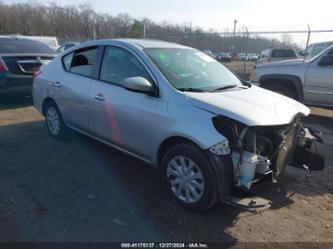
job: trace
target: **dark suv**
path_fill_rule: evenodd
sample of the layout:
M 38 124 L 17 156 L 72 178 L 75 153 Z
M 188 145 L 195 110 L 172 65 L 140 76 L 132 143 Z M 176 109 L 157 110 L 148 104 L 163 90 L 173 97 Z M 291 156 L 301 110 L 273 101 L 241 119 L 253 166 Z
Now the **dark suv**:
M 43 43 L 38 41 L 24 38 L 10 37 L 0 37 L 0 93 L 23 92 L 31 92 L 33 75 L 37 72 L 42 64 L 46 64 L 54 58 L 54 51 Z

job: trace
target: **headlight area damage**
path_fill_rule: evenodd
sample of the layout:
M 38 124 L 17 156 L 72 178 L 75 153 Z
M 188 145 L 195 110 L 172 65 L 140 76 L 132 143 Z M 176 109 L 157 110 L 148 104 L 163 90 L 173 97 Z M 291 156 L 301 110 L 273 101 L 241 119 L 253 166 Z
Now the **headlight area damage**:
M 211 161 L 217 166 L 219 172 L 218 176 L 222 178 L 219 187 L 221 199 L 232 204 L 250 208 L 261 207 L 267 203 L 258 199 L 254 200 L 248 198 L 243 200 L 232 198 L 231 189 L 235 187 L 247 192 L 251 190 L 252 184 L 265 177 L 271 177 L 273 183 L 276 183 L 278 177 L 283 171 L 287 165 L 298 167 L 308 171 L 324 169 L 324 158 L 318 152 L 317 142 L 322 143 L 322 139 L 311 128 L 305 128 L 300 121 L 301 117 L 297 117 L 290 123 L 286 125 L 270 126 L 261 126 L 249 127 L 239 122 L 223 116 L 218 116 L 213 118 L 213 123 L 216 129 L 228 139 L 210 148 Z

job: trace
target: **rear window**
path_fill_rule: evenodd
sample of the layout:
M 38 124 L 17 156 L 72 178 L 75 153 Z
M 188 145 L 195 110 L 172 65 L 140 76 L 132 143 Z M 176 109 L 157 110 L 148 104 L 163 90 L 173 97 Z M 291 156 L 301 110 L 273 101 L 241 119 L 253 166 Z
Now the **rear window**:
M 31 54 L 38 53 L 46 53 L 44 54 L 54 53 L 54 51 L 46 45 L 43 43 L 38 41 L 26 39 L 0 39 L 0 53 L 19 53 L 17 54 L 23 53 L 27 53 Z
M 69 71 L 70 69 L 71 64 L 74 52 L 70 52 L 72 53 L 65 55 L 62 59 L 64 67 L 66 71 Z
M 274 58 L 278 58 L 276 57 L 281 58 L 292 57 L 296 57 L 296 55 L 294 51 L 290 49 L 276 49 L 272 51 L 271 57 Z

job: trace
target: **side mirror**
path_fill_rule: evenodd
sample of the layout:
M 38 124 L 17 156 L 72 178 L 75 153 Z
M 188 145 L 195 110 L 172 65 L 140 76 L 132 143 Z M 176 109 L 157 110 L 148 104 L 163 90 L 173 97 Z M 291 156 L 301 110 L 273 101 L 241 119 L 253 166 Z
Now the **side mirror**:
M 333 65 L 333 55 L 325 55 L 319 60 L 318 65 L 322 66 L 326 66 Z
M 129 77 L 124 79 L 123 87 L 128 90 L 139 92 L 141 92 L 148 93 L 153 91 L 153 86 L 151 82 L 150 82 L 146 79 L 142 77 Z
M 305 56 L 306 55 L 305 51 L 300 51 L 299 54 L 299 56 Z

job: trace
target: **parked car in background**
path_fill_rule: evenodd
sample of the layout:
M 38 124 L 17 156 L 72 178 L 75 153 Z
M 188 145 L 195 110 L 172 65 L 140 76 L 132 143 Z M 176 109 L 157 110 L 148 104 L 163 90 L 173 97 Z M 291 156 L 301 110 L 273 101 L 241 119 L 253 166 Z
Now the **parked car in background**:
M 61 53 L 70 48 L 79 44 L 81 43 L 78 42 L 67 42 L 63 44 L 56 50 L 56 53 Z
M 54 139 L 64 139 L 69 127 L 159 168 L 171 195 L 181 204 L 189 208 L 203 210 L 207 209 L 218 200 L 231 203 L 231 190 L 234 185 L 249 192 L 254 177 L 269 175 L 276 179 L 290 161 L 295 147 L 303 151 L 304 144 L 313 143 L 303 130 L 300 120 L 311 111 L 301 103 L 242 81 L 221 64 L 204 53 L 192 48 L 167 42 L 147 40 L 126 39 L 90 41 L 71 48 L 47 65 L 42 67 L 39 75 L 34 79 L 33 90 L 33 98 L 36 108 L 45 116 L 47 129 Z M 249 202 L 248 206 L 253 208 L 255 203 Z M 323 164 L 316 160 L 316 166 Z
M 287 48 L 282 48 L 274 49 L 270 48 L 272 49 L 267 49 L 263 51 L 257 61 L 257 64 L 268 63 L 270 63 L 274 61 L 280 61 L 284 60 L 297 59 L 297 57 L 296 53 L 293 49 Z
M 215 55 L 216 60 L 220 61 L 221 62 L 231 62 L 232 59 L 230 53 L 225 52 L 221 52 Z
M 11 37 L 0 37 L 0 93 L 19 92 L 31 92 L 33 76 L 39 69 L 41 65 L 46 64 L 54 58 L 54 51 L 42 42 L 25 38 Z
M 307 104 L 333 107 L 333 45 L 310 59 L 303 59 L 284 61 L 258 65 L 255 67 L 253 75 L 253 80 L 259 82 L 262 87 L 279 93 Z
M 246 61 L 247 60 L 247 56 L 246 53 L 238 53 L 237 56 L 237 60 L 242 61 Z
M 247 60 L 250 61 L 257 61 L 258 60 L 258 56 L 257 55 L 253 53 L 249 53 L 247 57 Z
M 330 46 L 333 45 L 333 41 L 329 41 L 327 42 L 323 42 L 310 44 L 306 52 L 302 54 L 306 57 L 305 58 L 309 60 L 310 59 L 314 57 L 321 52 L 326 49 Z

